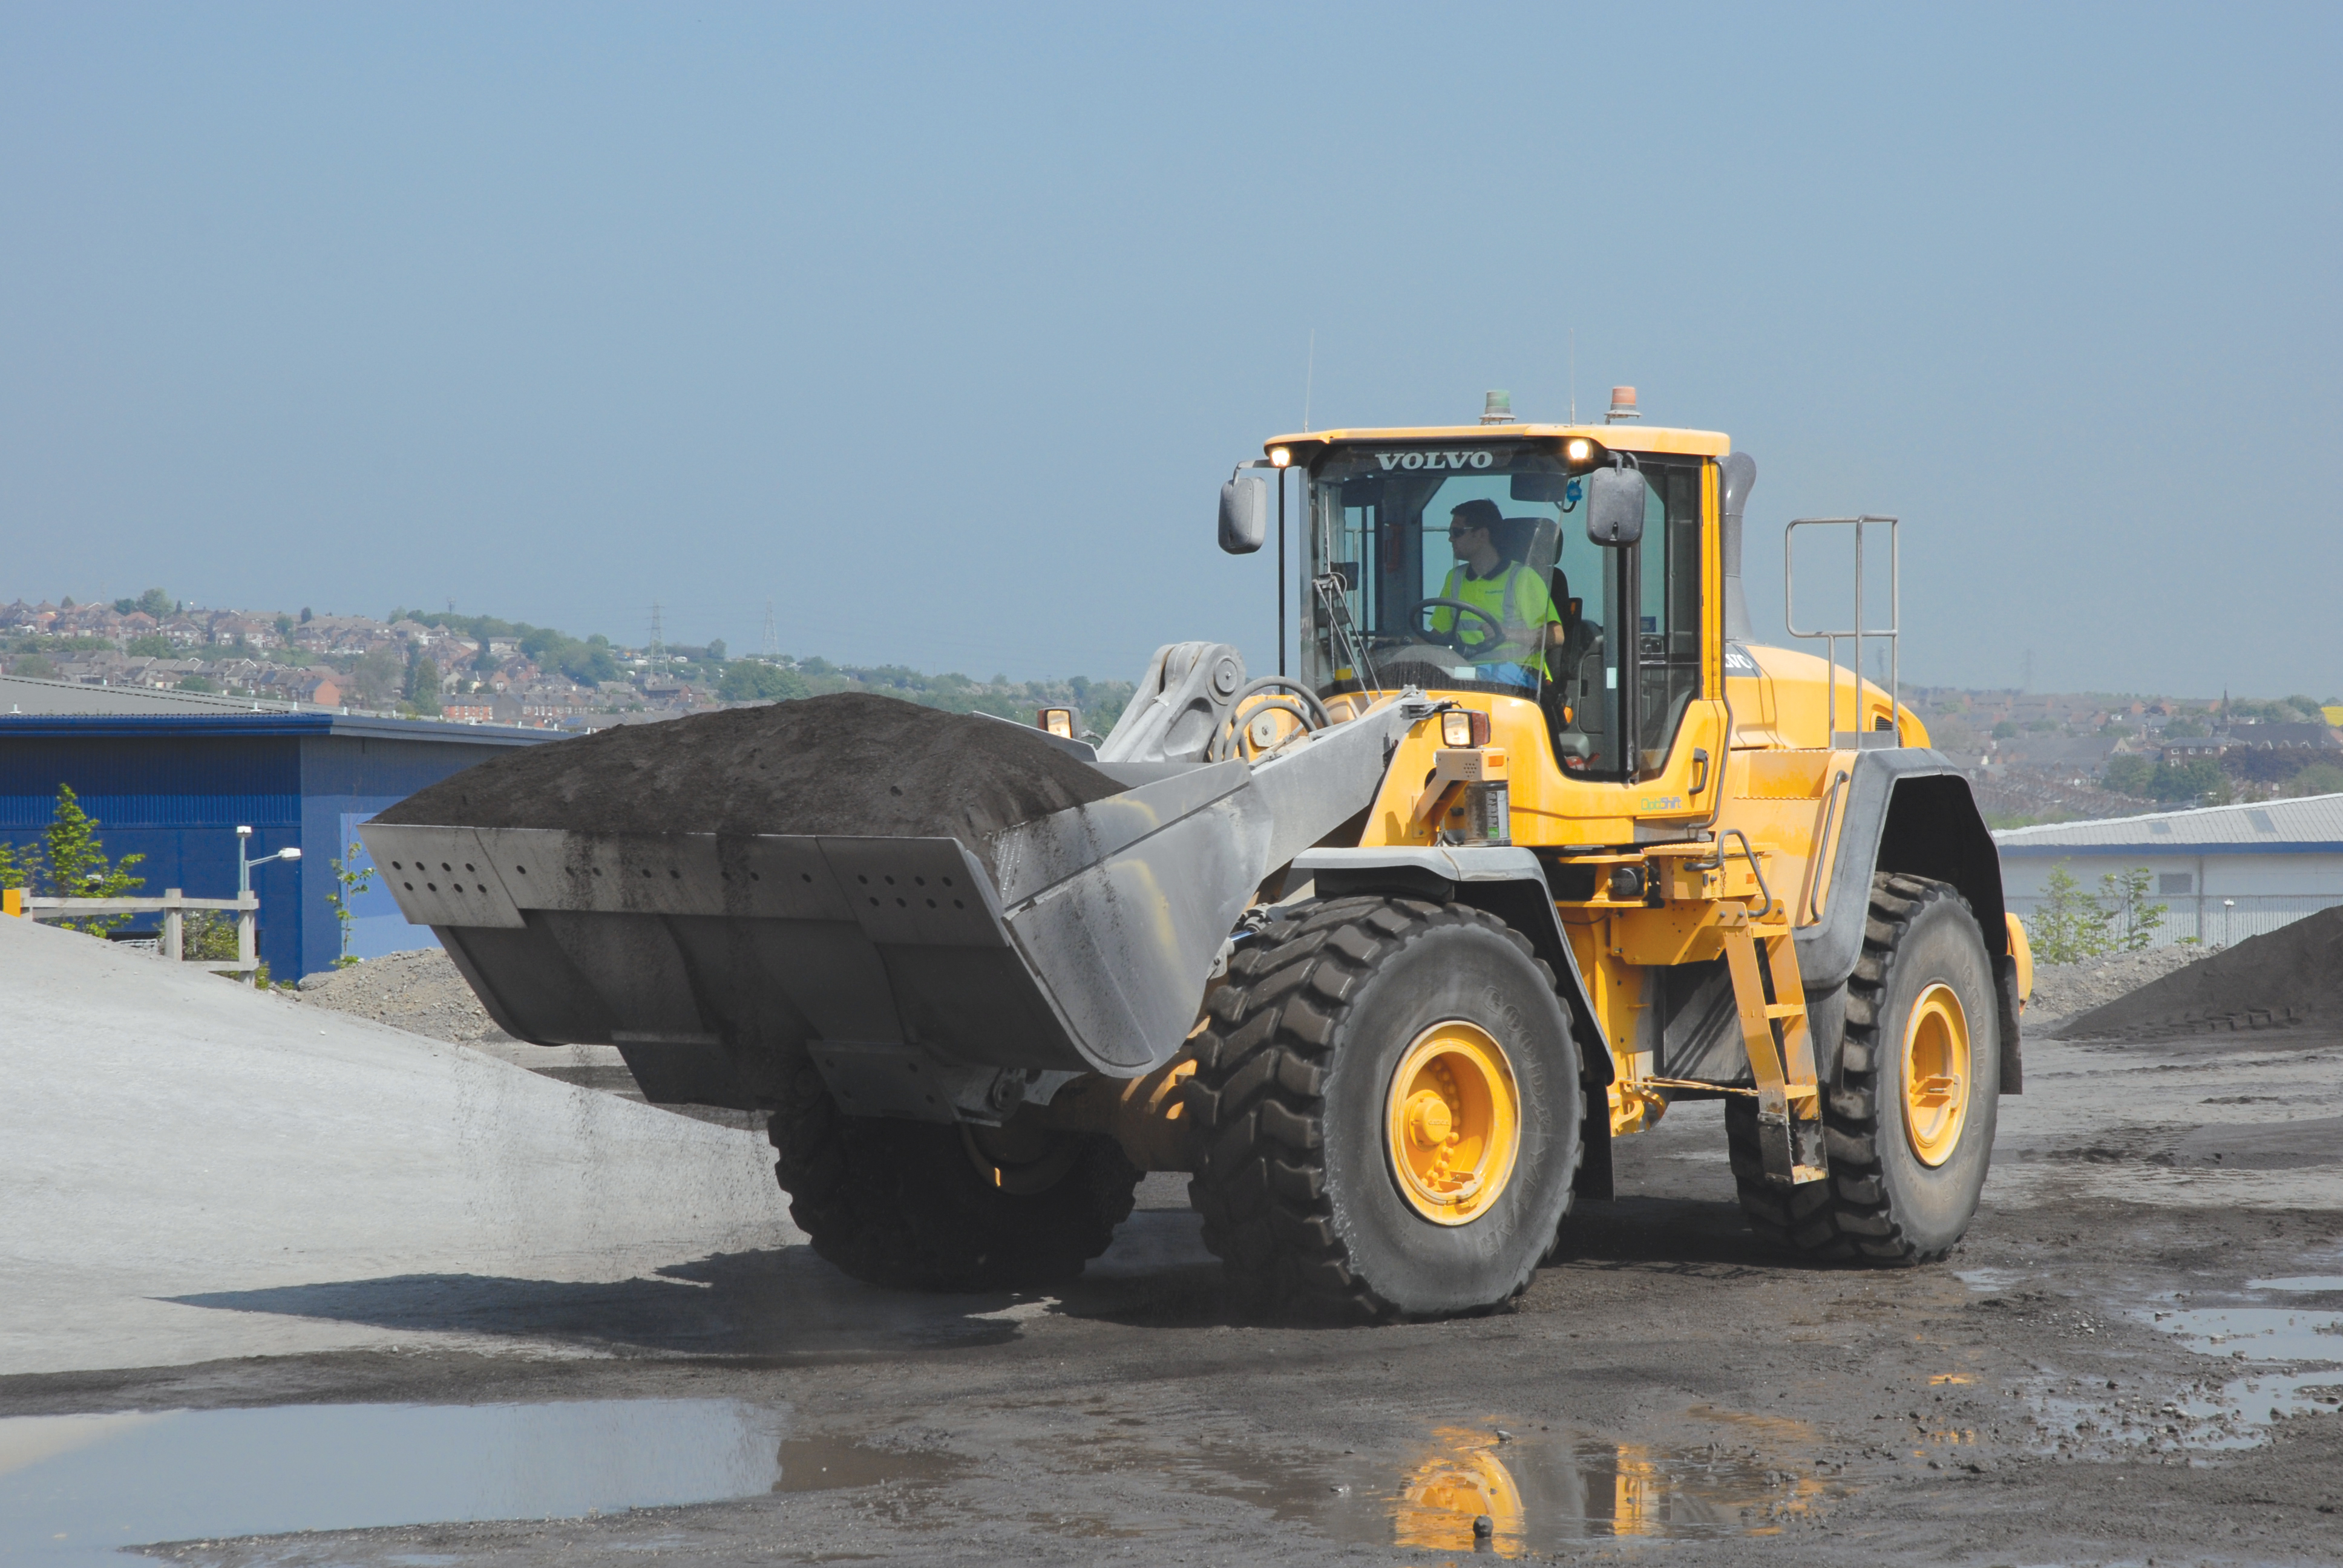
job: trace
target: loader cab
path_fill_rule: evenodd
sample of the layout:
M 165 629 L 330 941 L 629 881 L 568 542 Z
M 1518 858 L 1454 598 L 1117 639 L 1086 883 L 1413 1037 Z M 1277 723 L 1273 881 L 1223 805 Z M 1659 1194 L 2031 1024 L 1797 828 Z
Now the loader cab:
M 1556 764 L 1569 778 L 1624 783 L 1648 779 L 1663 769 L 1688 708 L 1704 694 L 1705 578 L 1702 508 L 1713 459 L 1702 452 L 1638 451 L 1618 463 L 1598 431 L 1553 427 L 1492 432 L 1329 433 L 1289 458 L 1307 467 L 1300 655 L 1302 678 L 1322 697 L 1404 687 L 1534 702 Z M 1635 544 L 1606 547 L 1591 542 L 1586 526 L 1595 470 L 1631 463 L 1643 480 L 1644 522 Z M 1491 522 L 1496 564 L 1467 562 L 1450 532 L 1459 507 Z

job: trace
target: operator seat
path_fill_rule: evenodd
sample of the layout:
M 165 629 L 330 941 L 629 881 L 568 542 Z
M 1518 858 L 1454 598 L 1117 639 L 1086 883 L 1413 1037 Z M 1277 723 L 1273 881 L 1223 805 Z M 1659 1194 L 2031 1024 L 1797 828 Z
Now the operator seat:
M 1601 750 L 1600 735 L 1604 729 L 1605 705 L 1603 699 L 1602 627 L 1583 618 L 1583 601 L 1572 597 L 1567 574 L 1558 564 L 1550 574 L 1550 590 L 1564 631 L 1561 646 L 1548 650 L 1547 664 L 1552 676 L 1541 696 L 1556 759 L 1567 771 L 1584 767 Z

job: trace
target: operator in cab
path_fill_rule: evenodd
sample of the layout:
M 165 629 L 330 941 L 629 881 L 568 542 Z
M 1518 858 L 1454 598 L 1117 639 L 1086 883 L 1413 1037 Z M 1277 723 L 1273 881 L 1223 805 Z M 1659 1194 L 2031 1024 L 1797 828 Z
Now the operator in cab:
M 1564 624 L 1541 574 L 1507 557 L 1498 538 L 1506 522 L 1494 500 L 1475 498 L 1453 508 L 1448 531 L 1451 548 L 1458 562 L 1449 572 L 1437 596 L 1473 607 L 1489 618 L 1443 607 L 1433 609 L 1431 629 L 1473 661 L 1477 679 L 1535 689 L 1546 679 L 1545 650 L 1564 641 Z

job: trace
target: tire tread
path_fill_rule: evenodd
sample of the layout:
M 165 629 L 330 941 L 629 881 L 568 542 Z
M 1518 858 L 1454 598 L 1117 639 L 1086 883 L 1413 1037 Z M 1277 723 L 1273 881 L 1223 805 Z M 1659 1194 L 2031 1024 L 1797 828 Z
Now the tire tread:
M 1967 902 L 1951 884 L 1904 873 L 1880 873 L 1874 878 L 1861 955 L 1849 981 L 1838 1074 L 1824 1094 L 1824 1137 L 1832 1179 L 1786 1191 L 1767 1181 L 1758 1142 L 1755 1101 L 1737 1094 L 1727 1104 L 1728 1150 L 1741 1205 L 1751 1230 L 1767 1241 L 1818 1260 L 1860 1259 L 1878 1266 L 1939 1261 L 1951 1249 L 1922 1250 L 1897 1222 L 1879 1154 L 1884 1118 L 1895 1113 L 1881 1092 L 1881 1070 L 1888 1058 L 1888 1044 L 1881 1037 L 1886 992 L 1904 936 L 1929 905 L 1949 900 L 1967 911 Z M 1785 1226 L 1785 1211 L 1800 1216 Z
M 1336 1228 L 1323 1168 L 1325 1092 L 1332 1052 L 1360 994 L 1381 964 L 1427 930 L 1468 923 L 1500 933 L 1525 955 L 1531 944 L 1493 915 L 1468 906 L 1370 895 L 1328 900 L 1299 918 L 1268 926 L 1246 952 L 1232 960 L 1195 1052 L 1199 1065 L 1185 1091 L 1185 1107 L 1210 1152 L 1190 1182 L 1190 1200 L 1203 1220 L 1203 1241 L 1224 1261 L 1232 1302 L 1243 1315 L 1354 1322 L 1391 1322 L 1405 1315 L 1355 1275 Z M 1537 1261 L 1534 1259 L 1506 1299 L 1526 1290 Z M 1535 962 L 1549 990 L 1556 984 L 1550 967 Z

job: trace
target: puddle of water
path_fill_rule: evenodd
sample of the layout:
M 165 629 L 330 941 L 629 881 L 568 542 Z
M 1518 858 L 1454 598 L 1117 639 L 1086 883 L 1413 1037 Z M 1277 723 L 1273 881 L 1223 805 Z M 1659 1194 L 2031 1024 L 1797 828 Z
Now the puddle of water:
M 2343 1362 L 2343 1312 L 2253 1307 L 2167 1310 L 2145 1314 L 2156 1327 L 2177 1335 L 2199 1353 L 2250 1361 Z
M 2027 1275 L 2016 1271 L 1989 1268 L 1978 1268 L 1955 1271 L 1956 1277 L 1972 1288 L 1981 1292 L 1995 1292 L 2004 1291 L 2026 1279 Z
M 1384 1528 L 1368 1533 L 1354 1508 L 1345 1537 L 1423 1550 L 1493 1553 L 1506 1557 L 1545 1549 L 1553 1540 L 1613 1537 L 1715 1537 L 1775 1533 L 1785 1517 L 1809 1511 L 1825 1496 L 1826 1483 L 1815 1475 L 1780 1468 L 1788 1461 L 1761 1458 L 1757 1450 L 1717 1445 L 1700 1450 L 1668 1450 L 1537 1432 L 1503 1442 L 1493 1429 L 1443 1428 L 1395 1488 L 1378 1499 Z M 1475 1541 L 1476 1518 L 1491 1523 L 1484 1545 Z
M 2254 1307 L 2141 1311 L 2135 1315 L 2167 1332 L 2224 1371 L 2185 1390 L 2158 1397 L 2141 1389 L 2087 1391 L 2079 1397 L 2046 1392 L 2029 1401 L 2048 1432 L 2045 1450 L 2147 1450 L 2177 1454 L 2250 1447 L 2268 1442 L 2272 1422 L 2297 1415 L 2335 1412 L 2343 1402 L 2343 1313 Z
M 639 1400 L 465 1406 L 347 1405 L 0 1419 L 0 1559 L 48 1564 L 106 1561 L 123 1544 L 443 1522 L 556 1517 L 929 1477 L 951 1462 L 948 1456 L 892 1452 L 837 1440 L 787 1437 L 788 1412 L 729 1400 Z
M 2247 1290 L 2310 1292 L 2331 1292 L 2343 1293 L 2343 1275 L 2308 1275 L 2267 1279 L 2247 1280 L 2246 1286 Z
M 905 1451 L 874 1447 L 826 1436 L 787 1439 L 779 1445 L 778 1474 L 769 1490 L 778 1493 L 800 1493 L 852 1488 L 900 1481 L 932 1482 L 950 1478 L 963 1462 L 951 1453 L 934 1451 Z

